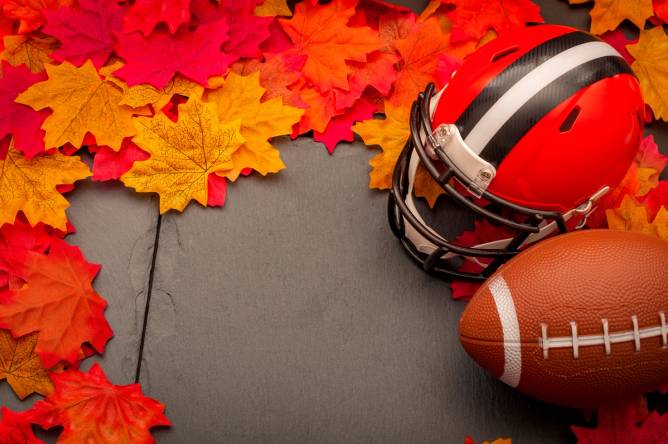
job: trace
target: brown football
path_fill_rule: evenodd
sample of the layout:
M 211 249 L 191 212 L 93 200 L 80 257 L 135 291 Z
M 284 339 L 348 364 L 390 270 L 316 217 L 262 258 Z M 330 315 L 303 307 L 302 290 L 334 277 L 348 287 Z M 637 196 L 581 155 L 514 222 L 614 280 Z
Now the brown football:
M 473 297 L 460 319 L 460 340 L 467 353 L 482 366 L 504 382 L 531 396 L 555 404 L 574 407 L 595 407 L 653 390 L 668 380 L 668 242 L 645 234 L 607 230 L 591 230 L 571 233 L 543 241 L 514 258 L 489 278 Z

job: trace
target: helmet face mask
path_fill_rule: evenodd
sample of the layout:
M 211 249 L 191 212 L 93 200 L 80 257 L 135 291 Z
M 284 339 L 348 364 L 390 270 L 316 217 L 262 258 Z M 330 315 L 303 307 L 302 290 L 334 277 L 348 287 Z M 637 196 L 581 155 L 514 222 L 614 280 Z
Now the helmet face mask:
M 588 216 L 596 207 L 596 201 L 622 180 L 617 173 L 604 178 L 604 159 L 611 154 L 594 143 L 593 153 L 583 153 L 584 166 L 598 165 L 600 172 L 578 182 L 567 174 L 560 178 L 562 184 L 551 184 L 545 188 L 559 190 L 559 185 L 569 192 L 581 182 L 578 191 L 561 200 L 558 205 L 526 205 L 521 193 L 540 188 L 541 184 L 530 183 L 532 175 L 528 170 L 526 177 L 512 178 L 522 185 L 510 190 L 518 199 L 510 199 L 496 191 L 494 181 L 500 178 L 507 183 L 508 169 L 503 164 L 505 157 L 499 162 L 484 158 L 463 141 L 455 119 L 435 121 L 433 116 L 447 114 L 448 98 L 456 97 L 458 90 L 435 93 L 434 85 L 429 85 L 413 104 L 410 121 L 411 135 L 396 164 L 388 204 L 388 215 L 391 228 L 411 258 L 422 266 L 424 270 L 442 277 L 472 280 L 484 280 L 506 261 L 526 247 L 548 236 L 584 227 Z M 423 166 L 443 190 L 449 205 L 456 204 L 472 214 L 475 219 L 485 221 L 497 229 L 502 237 L 475 245 L 450 240 L 434 228 L 434 224 L 425 222 L 424 211 L 417 206 L 413 196 L 415 177 L 419 165 Z M 585 92 L 577 91 L 574 97 L 559 105 L 558 116 L 567 123 L 559 121 L 554 139 L 537 144 L 533 133 L 536 150 L 516 147 L 500 149 L 517 164 L 519 157 L 513 151 L 522 151 L 530 160 L 526 165 L 536 165 L 535 158 L 540 158 L 543 151 L 560 149 L 557 138 L 577 137 L 578 133 L 569 131 L 571 126 L 582 134 L 591 113 L 581 112 L 581 105 L 587 98 Z M 642 135 L 642 124 L 634 114 L 625 128 L 629 134 L 624 143 L 619 143 L 620 161 L 616 161 L 615 169 L 627 171 Z M 634 79 L 628 88 L 624 83 L 621 88 L 631 89 L 628 107 L 634 112 L 642 103 L 636 80 L 621 67 L 622 76 Z M 554 119 L 547 109 L 546 115 L 527 124 L 524 133 L 536 132 L 543 120 Z M 587 148 L 588 138 L 570 151 L 565 150 L 565 163 L 572 162 L 568 157 L 570 152 L 578 153 Z M 547 32 L 582 34 L 569 28 L 546 25 Z M 605 109 L 600 109 L 597 120 L 598 124 L 605 120 Z M 478 266 L 461 268 L 462 260 L 470 261 Z M 459 82 L 459 89 L 476 82 Z M 542 169 L 552 166 L 538 164 Z M 465 70 L 466 60 L 460 70 Z

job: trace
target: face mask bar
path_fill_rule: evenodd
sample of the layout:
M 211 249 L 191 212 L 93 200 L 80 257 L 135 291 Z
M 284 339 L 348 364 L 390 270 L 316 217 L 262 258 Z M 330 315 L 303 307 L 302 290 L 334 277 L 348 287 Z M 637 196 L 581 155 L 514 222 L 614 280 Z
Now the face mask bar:
M 501 215 L 504 211 L 497 213 L 483 207 L 457 190 L 451 183 L 451 179 L 455 178 L 466 187 L 468 180 L 463 173 L 451 160 L 432 135 L 430 104 L 434 94 L 434 85 L 430 84 L 413 104 L 410 117 L 411 135 L 398 160 L 394 170 L 392 188 L 388 203 L 388 215 L 392 231 L 399 238 L 410 257 L 426 271 L 441 277 L 481 281 L 485 279 L 509 259 L 517 254 L 529 236 L 541 232 L 541 226 L 553 222 L 555 226 L 554 232 L 567 233 L 566 220 L 563 214 L 555 211 L 543 211 L 518 205 L 483 190 L 479 193 L 481 198 L 497 207 L 525 217 L 528 221 L 521 223 Z M 416 216 L 406 203 L 409 191 L 409 160 L 415 151 L 420 161 L 449 197 L 459 204 L 469 209 L 479 216 L 516 231 L 516 235 L 502 248 L 467 247 L 455 244 L 441 237 Z M 455 255 L 480 263 L 477 259 L 490 258 L 491 262 L 479 273 L 458 271 L 449 260 Z M 406 222 L 421 236 L 435 247 L 431 253 L 422 252 L 406 235 Z M 428 143 L 430 149 L 447 168 L 441 173 L 435 162 L 429 155 L 423 144 L 421 134 L 426 135 L 424 143 Z

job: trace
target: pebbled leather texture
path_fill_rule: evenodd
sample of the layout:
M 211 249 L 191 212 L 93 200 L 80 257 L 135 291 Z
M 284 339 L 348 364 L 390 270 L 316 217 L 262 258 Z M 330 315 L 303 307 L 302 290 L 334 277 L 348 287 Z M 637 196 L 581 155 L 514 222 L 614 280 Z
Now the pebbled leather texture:
M 572 345 L 566 348 L 550 348 L 546 360 L 541 343 L 541 324 L 546 324 L 548 337 L 572 337 L 572 322 L 576 322 L 578 338 L 584 335 L 603 335 L 603 319 L 607 320 L 610 334 L 634 331 L 632 316 L 636 317 L 639 329 L 661 326 L 659 313 L 663 312 L 668 318 L 668 242 L 644 234 L 609 230 L 591 230 L 571 233 L 543 241 L 510 261 L 486 282 L 474 296 L 460 320 L 460 340 L 471 357 L 498 377 L 502 370 L 504 357 L 503 334 L 488 285 L 499 275 L 506 281 L 513 297 L 520 328 L 522 347 L 522 367 L 518 389 L 530 395 L 548 402 L 575 407 L 592 407 L 649 391 L 668 381 L 668 351 L 660 336 L 639 339 L 639 351 L 635 339 L 611 344 L 608 355 L 603 344 L 579 346 L 576 359 Z

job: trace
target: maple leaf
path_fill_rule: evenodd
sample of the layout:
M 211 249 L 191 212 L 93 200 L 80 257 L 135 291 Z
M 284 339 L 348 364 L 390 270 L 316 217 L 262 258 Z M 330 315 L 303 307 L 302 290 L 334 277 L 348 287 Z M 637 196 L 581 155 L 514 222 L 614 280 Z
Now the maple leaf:
M 355 102 L 352 107 L 348 109 L 342 114 L 337 115 L 331 118 L 323 132 L 314 131 L 313 136 L 314 141 L 320 142 L 324 143 L 329 153 L 332 154 L 340 141 L 346 141 L 351 142 L 355 139 L 351 126 L 357 121 L 364 121 L 372 118 L 376 108 L 374 104 L 363 98 Z
M 100 78 L 92 63 L 88 61 L 78 68 L 65 61 L 60 65 L 46 65 L 48 80 L 33 85 L 27 90 L 19 95 L 16 101 L 30 106 L 36 110 L 50 108 L 53 112 L 47 118 L 42 127 L 46 132 L 45 145 L 47 149 L 70 143 L 76 147 L 80 147 L 86 132 L 94 134 L 97 144 L 107 145 L 118 150 L 124 137 L 136 134 L 132 122 L 132 109 L 119 104 L 122 94 L 117 86 Z
M 13 250 L 4 256 L 11 265 L 13 272 L 26 283 L 20 288 L 7 290 L 0 305 L 0 327 L 10 330 L 15 337 L 34 332 L 39 332 L 35 349 L 45 367 L 49 368 L 61 361 L 74 363 L 80 359 L 82 344 L 87 342 L 97 351 L 101 353 L 112 335 L 112 331 L 103 314 L 107 303 L 95 291 L 92 286 L 92 281 L 99 271 L 100 265 L 87 263 L 79 248 L 68 244 L 61 240 L 54 240 L 47 254 L 24 250 Z
M 11 146 L 5 158 L 0 161 L 0 224 L 13 223 L 19 211 L 23 212 L 32 226 L 41 222 L 62 230 L 66 229 L 66 218 L 65 211 L 69 204 L 56 188 L 58 185 L 70 184 L 90 176 L 89 168 L 76 156 L 65 156 L 57 152 L 50 154 L 40 155 L 28 160 Z
M 662 239 L 668 241 L 668 210 L 662 206 L 658 211 L 652 223 L 652 226 L 657 236 Z
M 221 124 L 216 103 L 204 103 L 194 96 L 178 108 L 179 114 L 177 122 L 173 122 L 163 114 L 158 114 L 152 118 L 140 117 L 134 120 L 138 133 L 133 140 L 138 146 L 150 154 L 150 159 L 135 162 L 132 168 L 120 178 L 127 186 L 132 187 L 141 192 L 157 192 L 160 196 L 160 212 L 163 213 L 170 209 L 183 210 L 193 198 L 202 205 L 207 205 L 208 176 L 213 173 L 223 173 L 235 167 L 231 156 L 245 142 L 240 133 L 240 121 L 237 120 Z
M 652 235 L 654 231 L 652 226 L 648 221 L 646 209 L 641 205 L 637 205 L 634 199 L 631 196 L 625 195 L 619 208 L 606 210 L 606 215 L 609 228 L 615 230 L 641 232 Z
M 194 31 L 182 27 L 174 34 L 157 30 L 146 38 L 137 32 L 117 36 L 118 40 L 116 52 L 128 63 L 113 73 L 131 86 L 148 83 L 159 89 L 164 88 L 177 72 L 206 87 L 208 78 L 225 72 L 229 64 L 236 60 L 236 57 L 223 53 L 220 48 L 223 43 L 228 40 L 228 27 L 222 22 L 201 25 Z
M 627 19 L 636 25 L 640 30 L 644 29 L 646 20 L 653 15 L 653 11 L 652 0 L 595 0 L 595 5 L 590 12 L 591 19 L 592 19 L 590 31 L 594 34 L 599 35 L 617 28 L 621 22 Z M 569 4 L 580 4 L 585 3 L 590 0 L 569 0 Z
M 190 0 L 137 0 L 129 9 L 125 14 L 123 20 L 124 32 L 129 33 L 135 31 L 140 31 L 145 35 L 149 35 L 157 24 L 161 22 L 166 23 L 171 33 L 176 33 L 179 27 L 190 20 Z
M 396 80 L 398 76 L 398 72 L 395 67 L 400 58 L 396 54 L 377 51 L 368 55 L 368 59 L 366 63 L 356 62 L 351 62 L 347 64 L 351 71 L 348 76 L 349 90 L 335 89 L 336 109 L 341 110 L 352 107 L 357 100 L 361 98 L 363 93 L 367 87 L 371 87 L 385 97 L 390 91 L 393 84 Z
M 94 181 L 103 181 L 119 179 L 124 174 L 129 171 L 135 161 L 145 160 L 149 158 L 149 154 L 142 150 L 134 143 L 129 139 L 125 139 L 119 151 L 115 151 L 108 147 L 104 146 L 88 146 L 89 151 L 95 154 L 92 169 L 93 175 L 92 177 Z
M 78 0 L 78 7 L 62 7 L 55 11 L 46 11 L 47 24 L 42 28 L 45 33 L 56 38 L 61 42 L 61 46 L 50 55 L 59 62 L 67 61 L 79 67 L 89 58 L 98 69 L 106 62 L 114 48 L 115 41 L 113 33 L 122 30 L 122 17 L 124 9 L 115 2 L 104 0 Z
M 0 55 L 0 60 L 5 60 L 13 66 L 18 66 L 24 63 L 33 74 L 45 71 L 44 65 L 52 61 L 50 54 L 56 49 L 58 44 L 57 40 L 51 37 L 41 37 L 30 34 L 26 35 L 11 35 L 3 37 L 4 46 L 4 50 Z
M 427 202 L 430 208 L 433 208 L 439 196 L 444 193 L 443 189 L 434 179 L 424 166 L 420 164 L 416 172 L 414 187 L 414 192 L 415 196 L 424 198 Z
M 295 137 L 299 134 L 303 134 L 311 130 L 318 132 L 324 132 L 332 117 L 336 115 L 335 96 L 333 90 L 325 93 L 322 93 L 315 88 L 311 87 L 303 87 L 298 88 L 300 101 L 306 104 L 306 108 L 301 120 L 293 136 Z
M 307 1 L 297 4 L 293 19 L 278 19 L 281 25 L 294 44 L 296 53 L 307 56 L 303 69 L 303 75 L 321 91 L 328 91 L 334 86 L 345 90 L 349 90 L 348 77 L 350 70 L 345 61 L 365 62 L 367 54 L 381 48 L 382 44 L 377 33 L 368 27 L 348 27 L 347 22 L 355 13 L 354 6 L 348 6 L 341 0 L 336 0 L 326 5 L 317 5 L 317 2 Z
M 526 23 L 533 22 L 541 23 L 544 21 L 540 13 L 540 7 L 529 0 L 488 0 L 484 2 L 477 0 L 447 0 L 447 2 L 455 5 L 455 9 L 446 15 L 452 20 L 452 42 L 457 42 L 470 39 L 480 40 L 488 30 L 493 29 L 499 34 L 525 27 Z
M 272 17 L 259 17 L 254 15 L 254 10 L 257 4 L 257 0 L 222 0 L 221 5 L 223 22 L 228 24 L 229 30 L 229 40 L 224 44 L 223 48 L 225 52 L 232 55 L 236 58 L 243 57 L 252 57 L 259 58 L 262 54 L 260 47 L 271 35 L 270 26 L 274 21 Z
M 45 22 L 44 12 L 48 10 L 54 10 L 61 6 L 70 6 L 74 4 L 74 0 L 0 0 L 0 4 L 2 7 L 2 11 L 7 17 L 20 20 L 18 32 L 22 34 L 29 32 L 36 29 Z
M 638 77 L 643 95 L 646 102 L 652 109 L 656 117 L 664 120 L 668 119 L 668 37 L 662 27 L 661 26 L 646 30 L 641 30 L 638 43 L 627 47 L 629 52 L 635 59 L 631 67 Z
M 153 107 L 154 110 L 159 111 L 168 104 L 174 95 L 180 95 L 186 97 L 197 97 L 201 99 L 204 89 L 201 85 L 186 78 L 177 73 L 163 88 L 157 88 L 150 84 L 141 84 L 130 87 L 124 85 L 122 98 L 120 103 L 135 108 L 139 108 L 149 104 Z
M 1 412 L 2 418 L 0 422 L 0 444 L 45 444 L 42 440 L 37 439 L 34 434 L 31 423 L 32 415 L 27 412 L 16 413 L 3 406 Z
M 27 158 L 31 158 L 40 152 L 44 152 L 44 133 L 40 128 L 47 116 L 48 111 L 36 111 L 29 107 L 15 102 L 16 97 L 34 83 L 44 80 L 46 76 L 42 73 L 34 74 L 25 66 L 12 67 L 4 60 L 0 65 L 3 76 L 0 80 L 0 108 L 4 111 L 0 117 L 0 140 L 8 135 L 14 136 L 14 148 L 24 153 Z
M 665 23 L 668 23 L 668 0 L 653 0 L 653 7 L 656 17 Z
M 254 14 L 257 16 L 291 16 L 292 12 L 289 7 L 286 0 L 264 0 L 263 2 L 255 7 Z
M 284 105 L 282 99 L 278 97 L 265 101 L 261 100 L 266 90 L 260 84 L 259 72 L 253 73 L 247 76 L 241 76 L 231 72 L 220 87 L 207 93 L 207 101 L 216 103 L 220 120 L 224 123 L 231 122 L 237 119 L 241 119 L 241 134 L 245 141 L 241 147 L 234 151 L 231 155 L 232 168 L 217 174 L 232 181 L 237 179 L 242 170 L 250 168 L 264 175 L 277 172 L 286 167 L 280 159 L 278 150 L 267 141 L 273 137 L 292 133 L 292 125 L 298 122 L 305 110 Z
M 668 181 L 660 181 L 656 187 L 652 189 L 643 197 L 642 202 L 648 213 L 648 218 L 653 219 L 662 206 L 668 206 Z
M 52 392 L 53 386 L 47 371 L 42 364 L 39 357 L 34 351 L 37 341 L 37 333 L 32 333 L 15 340 L 8 331 L 0 330 L 0 381 L 5 378 L 21 401 L 32 393 L 38 393 L 45 396 Z
M 63 431 L 57 442 L 65 444 L 85 443 L 108 444 L 126 443 L 147 444 L 155 442 L 149 431 L 152 427 L 172 425 L 164 413 L 164 405 L 154 399 L 144 396 L 138 383 L 122 386 L 114 385 L 109 382 L 101 367 L 96 362 L 88 372 L 69 370 L 52 376 L 55 387 L 54 392 L 45 399 L 36 403 L 29 412 L 32 416 L 32 421 L 45 428 L 63 425 Z
M 369 188 L 390 189 L 393 171 L 397 160 L 407 141 L 410 134 L 409 121 L 410 111 L 404 106 L 395 106 L 386 101 L 385 106 L 386 119 L 374 119 L 356 123 L 353 127 L 353 131 L 359 135 L 367 146 L 378 145 L 383 152 L 370 159 L 369 163 L 373 168 L 370 174 Z
M 615 48 L 623 57 L 630 66 L 634 60 L 626 48 L 628 45 L 637 43 L 637 40 L 630 39 L 625 35 L 623 31 L 619 29 L 614 29 L 616 30 L 605 32 L 600 38 Z
M 442 32 L 439 22 L 436 18 L 432 18 L 416 25 L 412 33 L 405 38 L 396 40 L 395 45 L 402 58 L 398 78 L 394 86 L 394 91 L 390 99 L 395 106 L 400 105 L 407 107 L 414 101 L 417 94 L 423 90 L 429 82 L 437 82 L 438 56 L 448 49 L 450 39 L 449 35 Z

